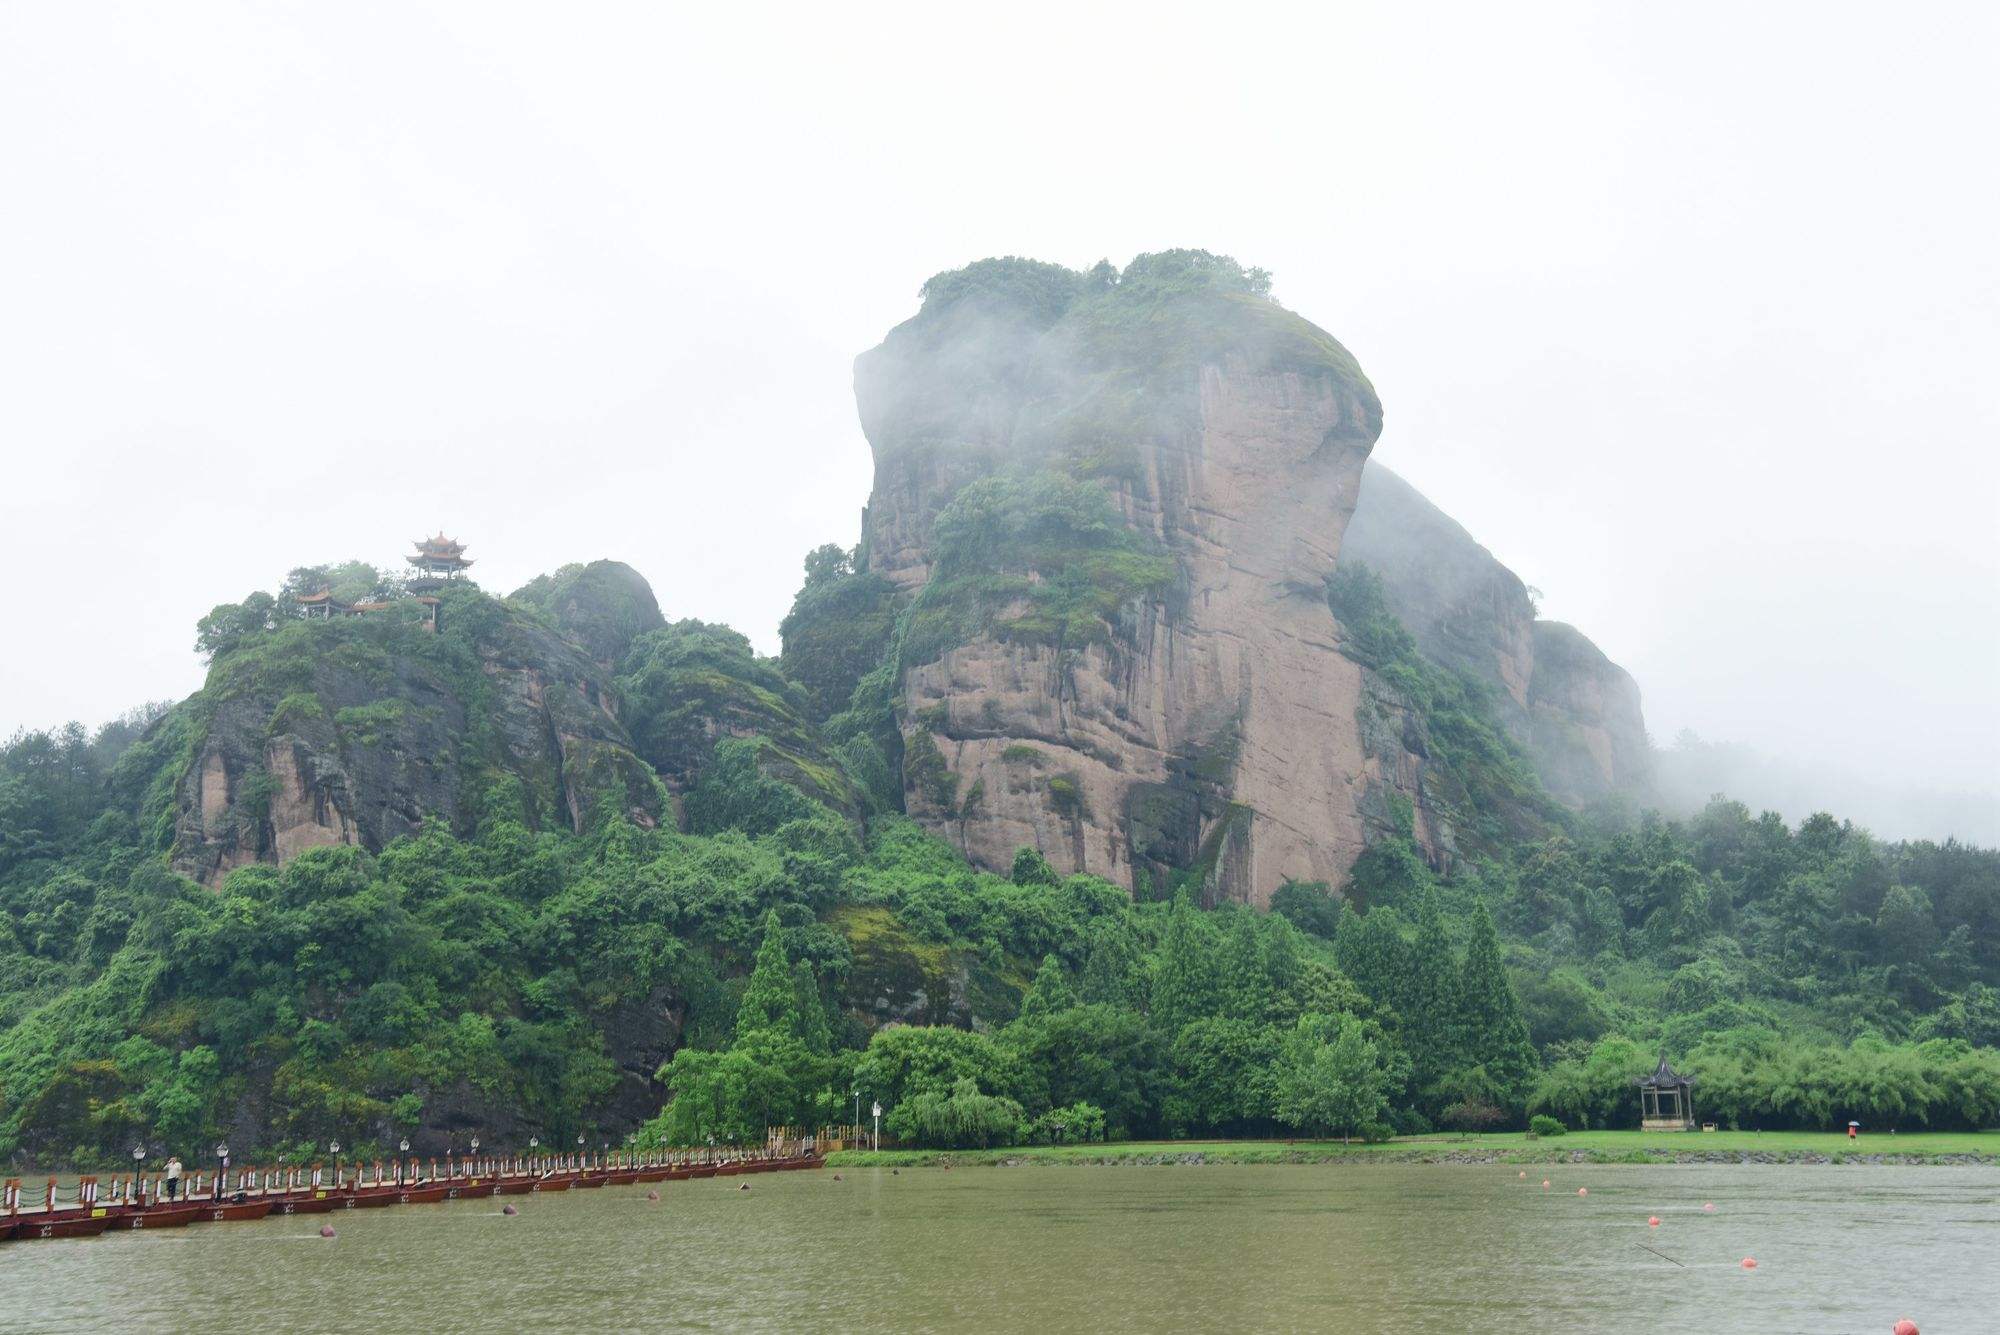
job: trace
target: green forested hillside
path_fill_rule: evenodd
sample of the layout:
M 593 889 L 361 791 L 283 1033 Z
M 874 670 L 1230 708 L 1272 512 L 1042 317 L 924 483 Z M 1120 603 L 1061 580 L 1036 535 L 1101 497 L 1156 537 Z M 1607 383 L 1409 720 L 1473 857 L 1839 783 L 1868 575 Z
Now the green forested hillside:
M 407 622 L 299 623 L 259 604 L 208 618 L 211 685 L 182 706 L 153 706 L 99 729 L 17 734 L 0 754 L 0 1152 L 18 1161 L 89 1161 L 118 1156 L 135 1140 L 192 1148 L 218 1136 L 270 1151 L 451 1136 L 753 1136 L 765 1122 L 840 1121 L 856 1088 L 886 1104 L 891 1130 L 916 1143 L 985 1143 L 1032 1137 L 1360 1132 L 1519 1125 L 1533 1111 L 1579 1126 L 1625 1125 L 1634 1115 L 1629 1080 L 1663 1051 L 1701 1076 L 1704 1114 L 1740 1126 L 1817 1126 L 1855 1116 L 1874 1124 L 1968 1128 L 2000 1118 L 2000 855 L 1953 844 L 1884 844 L 1824 814 L 1795 827 L 1719 799 L 1693 820 L 1564 812 L 1542 797 L 1467 683 L 1419 660 L 1367 588 L 1336 590 L 1353 625 L 1352 647 L 1423 704 L 1484 850 L 1439 877 L 1406 838 L 1386 838 L 1363 857 L 1341 899 L 1316 885 L 1284 886 L 1270 912 L 1146 902 L 1088 875 L 1059 881 L 1030 849 L 1006 878 L 975 872 L 949 847 L 885 808 L 899 789 L 843 760 L 882 765 L 881 751 L 825 742 L 823 693 L 856 672 L 835 662 L 808 689 L 725 628 L 663 623 L 585 598 L 593 649 L 620 657 L 606 683 L 635 748 L 679 797 L 680 829 L 635 820 L 622 788 L 577 825 L 530 800 L 487 727 L 480 648 L 560 623 L 545 585 L 512 604 L 465 591 L 437 637 Z M 171 871 L 178 794 L 207 724 L 228 701 L 275 691 L 286 716 L 322 710 L 314 664 L 344 657 L 388 690 L 421 663 L 457 683 L 480 794 L 372 851 L 341 845 L 236 868 L 210 890 Z M 794 619 L 831 643 L 822 605 L 881 606 L 822 556 Z M 354 762 L 399 734 L 349 705 L 335 745 Z

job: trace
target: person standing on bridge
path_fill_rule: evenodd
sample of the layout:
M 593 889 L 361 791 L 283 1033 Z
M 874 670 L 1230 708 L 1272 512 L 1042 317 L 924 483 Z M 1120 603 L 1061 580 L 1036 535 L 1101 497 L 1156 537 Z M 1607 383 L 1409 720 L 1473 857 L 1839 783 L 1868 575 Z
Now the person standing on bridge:
M 183 1167 L 177 1156 L 170 1155 L 164 1167 L 164 1180 L 166 1195 L 170 1201 L 178 1198 Z

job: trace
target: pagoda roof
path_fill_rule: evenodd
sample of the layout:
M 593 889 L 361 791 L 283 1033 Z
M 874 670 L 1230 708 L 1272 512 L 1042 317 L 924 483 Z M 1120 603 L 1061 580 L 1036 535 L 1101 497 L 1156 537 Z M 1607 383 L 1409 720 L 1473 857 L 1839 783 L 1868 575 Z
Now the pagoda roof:
M 457 556 L 463 553 L 466 545 L 455 539 L 448 538 L 441 532 L 434 537 L 418 540 L 413 544 L 421 553 L 441 555 Z
M 1655 1069 L 1650 1075 L 1636 1079 L 1635 1084 L 1652 1088 L 1691 1086 L 1695 1082 L 1695 1077 L 1678 1073 L 1672 1070 L 1663 1052 Z

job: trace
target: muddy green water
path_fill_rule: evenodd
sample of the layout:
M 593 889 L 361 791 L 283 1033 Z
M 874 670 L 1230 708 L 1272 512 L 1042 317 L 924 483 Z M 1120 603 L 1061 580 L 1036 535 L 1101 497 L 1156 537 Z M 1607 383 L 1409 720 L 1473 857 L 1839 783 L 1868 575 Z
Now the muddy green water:
M 332 1242 L 316 1236 L 323 1216 L 0 1245 L 0 1331 L 254 1329 L 275 1332 L 736 1329 L 866 1331 L 1312 1330 L 1386 1332 L 1882 1332 L 1908 1314 L 1929 1334 L 2000 1330 L 2000 1169 L 1695 1166 L 1534 1168 L 1443 1166 L 1203 1166 L 855 1170 L 759 1175 L 746 1193 L 732 1180 L 663 1184 L 658 1204 L 639 1187 L 521 1198 L 521 1215 L 508 1219 L 491 1200 L 337 1214 Z

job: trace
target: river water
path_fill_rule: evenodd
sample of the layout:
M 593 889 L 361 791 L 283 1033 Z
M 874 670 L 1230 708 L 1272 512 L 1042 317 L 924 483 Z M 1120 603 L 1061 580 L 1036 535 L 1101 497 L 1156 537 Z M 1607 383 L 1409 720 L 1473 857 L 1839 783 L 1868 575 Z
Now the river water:
M 255 1329 L 286 1332 L 559 1330 L 994 1331 L 1310 1330 L 1507 1335 L 1517 1332 L 1884 1332 L 1906 1314 L 1928 1334 L 2000 1330 L 2000 1169 L 1943 1167 L 1621 1166 L 1509 1167 L 1342 1166 L 1017 1167 L 788 1173 L 661 1185 L 657 1204 L 639 1186 L 523 1198 L 511 1219 L 494 1199 L 111 1235 L 98 1239 L 0 1244 L 0 1331 Z M 316 1236 L 329 1217 L 339 1236 Z

